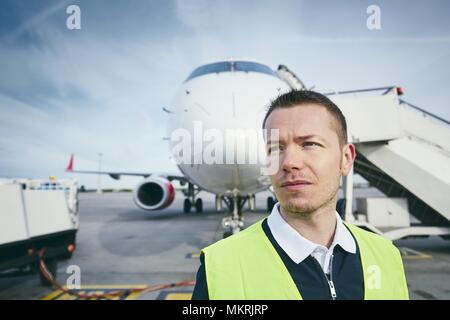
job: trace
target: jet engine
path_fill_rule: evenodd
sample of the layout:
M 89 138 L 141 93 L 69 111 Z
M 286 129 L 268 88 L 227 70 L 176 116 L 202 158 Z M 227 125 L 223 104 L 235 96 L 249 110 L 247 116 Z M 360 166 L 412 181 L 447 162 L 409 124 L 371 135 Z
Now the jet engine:
M 136 205 L 142 209 L 147 210 L 154 210 L 163 209 L 169 206 L 173 201 L 175 197 L 175 189 L 173 185 L 170 181 L 163 177 L 149 177 L 138 184 L 133 193 L 133 197 Z

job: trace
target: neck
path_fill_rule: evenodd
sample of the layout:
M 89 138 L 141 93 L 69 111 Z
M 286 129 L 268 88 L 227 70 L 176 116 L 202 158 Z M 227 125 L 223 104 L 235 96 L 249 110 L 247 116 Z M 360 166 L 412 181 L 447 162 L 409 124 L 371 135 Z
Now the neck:
M 280 213 L 283 219 L 303 237 L 314 243 L 325 246 L 329 248 L 333 241 L 337 222 L 335 214 L 335 206 L 331 205 L 336 202 L 330 201 L 330 205 L 324 206 L 312 212 L 300 214 L 287 211 L 280 205 Z

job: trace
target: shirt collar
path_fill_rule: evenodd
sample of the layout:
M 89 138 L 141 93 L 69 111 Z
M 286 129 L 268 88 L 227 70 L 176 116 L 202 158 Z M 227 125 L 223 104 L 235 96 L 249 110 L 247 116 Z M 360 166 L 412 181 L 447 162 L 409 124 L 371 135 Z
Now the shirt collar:
M 279 203 L 275 203 L 272 211 L 267 220 L 269 228 L 276 241 L 294 262 L 298 264 L 308 257 L 319 245 L 314 243 L 300 235 L 297 231 L 286 222 L 279 212 Z M 339 245 L 347 252 L 354 254 L 356 253 L 356 244 L 354 238 L 344 224 L 338 213 L 336 211 L 336 219 L 337 221 L 335 235 L 330 250 L 334 249 L 335 245 Z

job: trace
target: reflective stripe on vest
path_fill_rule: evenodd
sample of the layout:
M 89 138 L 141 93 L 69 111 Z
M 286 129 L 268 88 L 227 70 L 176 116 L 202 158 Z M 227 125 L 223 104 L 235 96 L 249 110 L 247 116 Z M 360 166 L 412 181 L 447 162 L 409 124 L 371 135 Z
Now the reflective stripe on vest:
M 209 299 L 258 300 L 270 299 L 275 300 L 298 300 L 302 298 L 290 274 L 276 250 L 264 232 L 261 220 L 237 234 L 222 240 L 202 250 L 205 256 L 205 266 Z M 388 240 L 380 236 L 346 223 L 349 229 L 355 238 L 359 247 L 364 277 L 364 299 L 408 299 L 408 291 L 401 257 L 397 248 Z

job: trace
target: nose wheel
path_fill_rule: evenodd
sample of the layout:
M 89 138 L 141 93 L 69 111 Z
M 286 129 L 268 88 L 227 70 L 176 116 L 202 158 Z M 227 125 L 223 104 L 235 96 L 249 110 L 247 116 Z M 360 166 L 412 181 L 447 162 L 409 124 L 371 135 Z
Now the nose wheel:
M 254 195 L 243 196 L 239 195 L 235 195 L 231 196 L 224 196 L 221 198 L 226 204 L 232 216 L 227 217 L 222 220 L 222 225 L 224 229 L 223 238 L 236 234 L 242 230 L 244 226 L 244 221 L 242 211 L 242 209 L 246 202 L 249 201 L 249 206 L 251 210 L 254 210 L 255 199 Z

